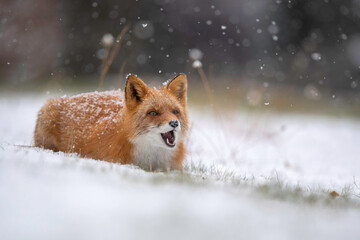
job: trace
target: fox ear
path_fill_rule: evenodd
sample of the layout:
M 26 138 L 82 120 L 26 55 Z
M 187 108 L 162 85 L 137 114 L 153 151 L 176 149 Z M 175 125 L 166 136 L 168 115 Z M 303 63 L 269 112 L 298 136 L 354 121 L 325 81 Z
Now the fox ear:
M 148 86 L 139 78 L 135 75 L 128 75 L 125 90 L 125 101 L 126 105 L 130 108 L 132 108 L 136 106 L 143 101 L 143 99 L 147 93 L 148 91 Z
M 186 98 L 187 88 L 187 78 L 185 74 L 180 74 L 177 76 L 172 80 L 171 80 L 167 86 L 167 88 L 172 94 L 176 96 L 179 101 L 184 105 L 186 104 L 187 96 Z

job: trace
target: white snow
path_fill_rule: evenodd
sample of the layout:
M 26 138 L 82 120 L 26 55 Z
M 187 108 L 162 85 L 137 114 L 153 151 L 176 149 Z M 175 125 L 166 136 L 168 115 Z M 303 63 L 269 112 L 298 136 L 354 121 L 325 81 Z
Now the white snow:
M 194 49 L 189 49 L 189 55 L 190 59 L 194 61 L 199 60 L 201 60 L 203 56 L 203 54 L 201 50 L 196 48 L 192 48 Z
M 330 118 L 315 116 L 303 116 L 299 115 L 289 116 L 266 114 L 235 114 L 231 116 L 217 118 L 207 117 L 193 113 L 193 127 L 194 131 L 190 146 L 193 161 L 211 162 L 236 171 L 242 175 L 253 177 L 255 182 L 261 183 L 271 178 L 278 178 L 287 185 L 309 188 L 319 188 L 341 191 L 346 186 L 354 187 L 354 180 L 360 184 L 360 149 L 358 145 L 360 138 L 360 121 L 343 118 Z M 198 124 L 195 119 L 201 119 Z M 360 194 L 360 188 L 356 192 Z
M 321 59 L 321 54 L 316 52 L 315 52 L 311 54 L 312 59 L 316 61 L 320 61 Z
M 213 114 L 191 108 L 191 129 L 188 144 L 187 165 L 203 163 L 204 169 L 185 170 L 184 174 L 176 172 L 168 173 L 149 173 L 130 165 L 121 165 L 81 158 L 74 154 L 55 153 L 51 151 L 28 147 L 33 143 L 32 138 L 37 112 L 49 96 L 1 95 L 0 103 L 0 239 L 359 239 L 360 233 L 358 226 L 360 214 L 358 200 L 360 191 L 353 182 L 360 186 L 360 150 L 358 146 L 360 138 L 360 122 L 354 119 L 317 116 L 249 113 L 245 111 L 228 114 L 218 110 Z M 350 193 L 351 202 L 328 198 L 328 202 L 309 203 L 296 197 L 278 198 L 258 190 L 260 185 L 269 184 L 270 188 L 274 182 L 285 184 L 288 189 L 300 188 L 311 193 L 320 190 L 334 190 L 340 193 L 345 189 Z M 223 169 L 234 172 L 238 179 L 244 179 L 244 184 L 235 185 L 229 184 Z M 281 189 L 277 189 L 275 194 L 282 195 Z M 330 202 L 338 202 L 344 203 L 339 205 Z
M 198 60 L 195 60 L 192 65 L 193 68 L 201 68 L 202 66 L 202 62 Z
M 102 38 L 102 45 L 106 47 L 110 47 L 114 44 L 114 40 L 115 40 L 112 34 L 110 33 L 106 33 Z

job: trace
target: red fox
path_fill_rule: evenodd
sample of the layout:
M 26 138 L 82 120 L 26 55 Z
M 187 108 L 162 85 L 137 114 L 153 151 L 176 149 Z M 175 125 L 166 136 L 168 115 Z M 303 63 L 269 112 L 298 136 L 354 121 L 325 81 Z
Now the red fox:
M 146 170 L 182 170 L 182 163 L 185 156 L 185 147 L 184 143 L 188 128 L 187 97 L 187 76 L 181 73 L 158 90 L 149 87 L 135 75 L 128 75 L 124 94 L 121 90 L 116 91 L 96 92 L 82 94 L 71 97 L 63 97 L 56 99 L 50 99 L 39 111 L 34 134 L 35 146 L 58 151 L 78 153 L 80 156 L 124 164 L 135 164 Z

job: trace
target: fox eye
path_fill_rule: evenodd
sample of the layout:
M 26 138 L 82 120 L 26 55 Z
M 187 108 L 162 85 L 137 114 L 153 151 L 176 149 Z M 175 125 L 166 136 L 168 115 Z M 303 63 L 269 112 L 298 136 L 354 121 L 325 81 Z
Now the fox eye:
M 152 116 L 155 116 L 159 114 L 158 112 L 154 111 L 150 111 L 148 114 Z
M 179 113 L 179 111 L 178 110 L 174 110 L 173 113 L 174 115 L 175 113 L 175 115 Z

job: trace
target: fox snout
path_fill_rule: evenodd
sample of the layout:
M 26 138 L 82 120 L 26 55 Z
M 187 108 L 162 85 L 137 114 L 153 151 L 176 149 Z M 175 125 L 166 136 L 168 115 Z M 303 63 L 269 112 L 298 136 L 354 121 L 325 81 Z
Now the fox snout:
M 179 126 L 179 124 L 178 120 L 171 120 L 169 123 L 170 126 L 174 128 L 175 128 Z

